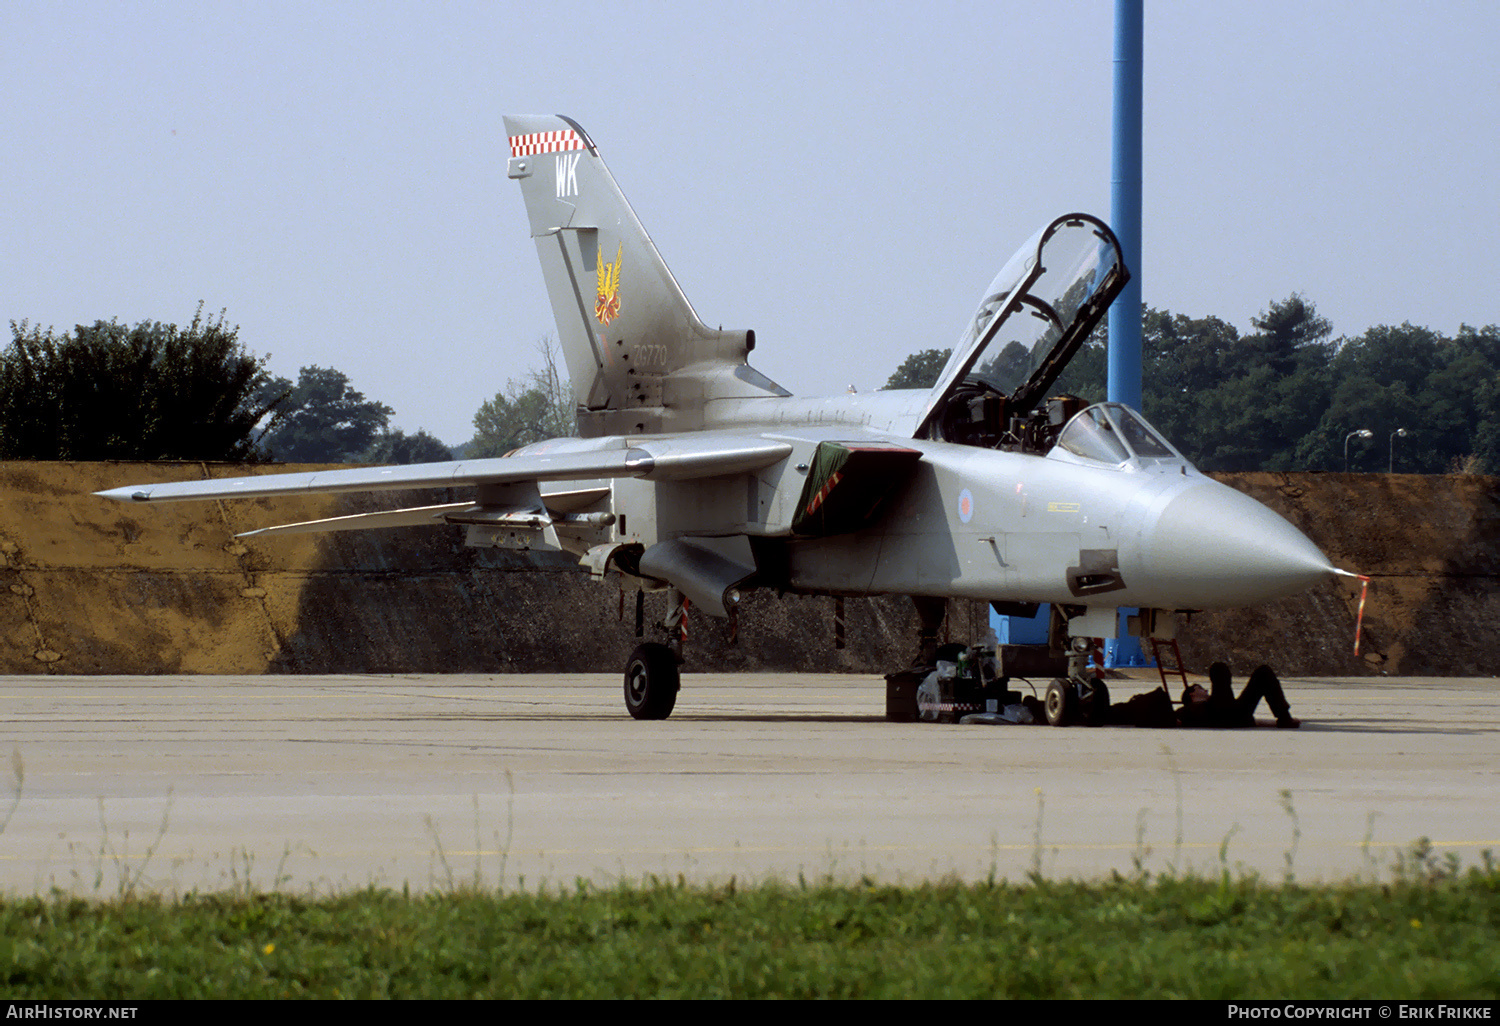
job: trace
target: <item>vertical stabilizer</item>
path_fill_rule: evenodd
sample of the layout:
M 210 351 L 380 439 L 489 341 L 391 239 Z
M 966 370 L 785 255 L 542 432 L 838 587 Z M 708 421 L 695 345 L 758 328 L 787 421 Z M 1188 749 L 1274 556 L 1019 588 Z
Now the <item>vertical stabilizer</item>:
M 583 129 L 566 116 L 505 116 L 511 154 L 507 175 L 520 183 L 579 412 L 579 428 L 584 435 L 693 429 L 704 401 L 722 390 L 704 386 L 704 368 L 717 364 L 725 373 L 708 376 L 732 381 L 734 367 L 743 365 L 754 334 L 707 329 L 698 318 Z

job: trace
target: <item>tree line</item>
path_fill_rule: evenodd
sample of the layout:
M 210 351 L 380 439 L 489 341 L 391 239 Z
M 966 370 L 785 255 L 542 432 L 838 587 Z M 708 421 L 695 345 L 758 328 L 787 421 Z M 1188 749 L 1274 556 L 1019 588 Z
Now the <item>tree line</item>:
M 1294 294 L 1262 311 L 1246 334 L 1216 316 L 1196 318 L 1143 306 L 1143 413 L 1201 470 L 1342 470 L 1348 447 L 1351 469 L 1429 473 L 1500 471 L 1500 327 L 1461 327 L 1453 337 L 1410 324 L 1373 326 L 1357 336 L 1334 336 L 1332 326 L 1302 295 Z M 148 321 L 131 326 L 101 321 L 61 333 L 11 321 L 12 341 L 0 356 L 0 459 L 94 460 L 98 459 L 401 463 L 452 460 L 456 452 L 424 430 L 411 434 L 389 428 L 392 408 L 366 397 L 336 368 L 302 367 L 295 381 L 270 374 L 264 358 L 247 351 L 223 315 L 204 317 L 201 306 L 187 327 Z M 460 449 L 465 457 L 493 457 L 530 442 L 574 433 L 573 401 L 550 339 L 535 346 L 541 366 L 510 382 L 474 414 L 475 436 Z M 1095 402 L 1106 396 L 1107 334 L 1102 325 L 1077 354 L 1054 388 Z M 930 349 L 909 355 L 890 377 L 885 388 L 931 387 L 951 351 Z
M 12 343 L 0 355 L 0 460 L 158 460 L 406 463 L 452 459 L 449 448 L 423 430 L 411 435 L 389 428 L 390 406 L 366 398 L 340 370 L 315 366 L 301 368 L 296 382 L 270 374 L 263 358 L 247 351 L 223 316 L 204 317 L 201 306 L 187 327 L 148 320 L 131 326 L 101 320 L 63 333 L 11 321 Z
M 188 326 L 146 321 L 130 326 L 104 320 L 63 332 L 11 321 L 11 343 L 0 355 L 0 460 L 169 460 L 322 463 L 405 463 L 449 461 L 459 453 L 423 429 L 411 434 L 388 426 L 394 410 L 357 390 L 343 371 L 321 366 L 302 366 L 295 381 L 269 373 L 265 358 L 247 351 L 223 313 L 205 318 L 201 304 Z M 575 432 L 573 401 L 550 338 L 535 345 L 542 367 L 511 381 L 474 415 L 475 436 L 459 449 L 466 458 L 499 456 L 522 445 Z
M 1410 324 L 1373 326 L 1359 335 L 1334 337 L 1332 326 L 1308 298 L 1295 294 L 1271 305 L 1251 322 L 1253 330 L 1244 334 L 1218 317 L 1193 318 L 1143 305 L 1142 391 L 1145 416 L 1195 465 L 1205 471 L 1292 470 L 1343 470 L 1347 442 L 1350 470 L 1425 473 L 1500 471 L 1500 327 L 1461 327 L 1453 337 Z M 1102 325 L 1080 350 L 1053 389 L 1102 402 L 1107 392 L 1107 331 Z M 948 358 L 949 350 L 926 350 L 909 356 L 889 378 L 885 388 L 929 387 Z

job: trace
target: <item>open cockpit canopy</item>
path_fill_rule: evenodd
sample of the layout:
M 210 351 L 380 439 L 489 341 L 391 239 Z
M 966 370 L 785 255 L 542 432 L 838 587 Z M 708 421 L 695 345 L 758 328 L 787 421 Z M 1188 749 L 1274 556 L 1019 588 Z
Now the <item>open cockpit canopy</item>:
M 1105 224 L 1092 216 L 1074 213 L 1059 217 L 1033 236 L 1004 266 L 991 284 L 939 378 L 917 427 L 917 436 L 995 447 L 1011 442 L 1019 447 L 1027 420 L 1129 279 L 1115 236 Z

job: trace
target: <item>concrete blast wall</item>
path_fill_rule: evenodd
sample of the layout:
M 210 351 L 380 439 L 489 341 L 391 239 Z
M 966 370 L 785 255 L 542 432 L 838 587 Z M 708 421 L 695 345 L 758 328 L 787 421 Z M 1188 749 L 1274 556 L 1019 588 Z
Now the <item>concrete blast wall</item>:
M 94 498 L 91 491 L 133 483 L 309 469 L 188 464 L 24 463 L 0 463 L 0 673 L 521 672 L 617 671 L 634 643 L 634 594 L 603 588 L 564 557 L 536 565 L 507 553 L 465 549 L 458 528 L 405 529 L 238 540 L 234 534 L 257 527 L 405 504 L 454 501 L 444 492 L 393 496 L 324 496 L 131 507 Z M 1265 660 L 1290 674 L 1488 674 L 1500 619 L 1500 516 L 1495 479 L 1471 477 L 1246 474 L 1223 478 L 1288 516 L 1341 566 L 1376 575 L 1366 614 L 1364 656 L 1351 655 L 1357 588 L 1342 582 L 1262 609 L 1196 615 L 1183 633 L 1184 656 L 1196 670 L 1218 657 L 1246 667 Z M 904 666 L 914 651 L 915 616 L 904 597 L 845 600 L 847 648 L 835 649 L 834 599 L 751 593 L 732 639 L 728 622 L 695 616 L 690 621 L 691 669 L 884 671 Z M 985 609 L 976 603 L 951 603 L 950 632 L 960 640 L 983 626 Z M 664 596 L 647 595 L 647 624 L 664 614 Z
M 441 527 L 236 539 L 236 533 L 268 525 L 460 498 L 443 492 L 325 496 L 132 506 L 94 498 L 93 491 L 132 483 L 318 469 L 187 464 L 36 463 L 0 463 L 0 672 L 83 674 L 618 671 L 635 643 L 634 594 L 602 587 L 564 555 L 536 564 L 511 553 L 463 548 L 461 529 Z M 690 618 L 690 650 L 695 670 L 785 668 L 866 671 L 905 664 L 914 646 L 915 619 L 909 601 L 896 597 L 846 602 L 847 648 L 835 650 L 832 599 L 751 594 L 732 644 L 728 622 L 703 616 Z M 664 594 L 646 595 L 647 628 L 666 614 Z

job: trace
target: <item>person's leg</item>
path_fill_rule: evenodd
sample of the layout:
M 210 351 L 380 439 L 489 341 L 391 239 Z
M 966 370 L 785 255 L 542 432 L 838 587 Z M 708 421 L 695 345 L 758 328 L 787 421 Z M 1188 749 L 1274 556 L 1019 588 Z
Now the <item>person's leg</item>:
M 1268 666 L 1262 665 L 1252 672 L 1238 701 L 1242 712 L 1251 718 L 1258 703 L 1263 697 L 1276 720 L 1277 727 L 1292 728 L 1300 726 L 1300 721 L 1292 717 L 1289 704 L 1279 679 Z

